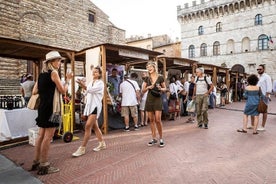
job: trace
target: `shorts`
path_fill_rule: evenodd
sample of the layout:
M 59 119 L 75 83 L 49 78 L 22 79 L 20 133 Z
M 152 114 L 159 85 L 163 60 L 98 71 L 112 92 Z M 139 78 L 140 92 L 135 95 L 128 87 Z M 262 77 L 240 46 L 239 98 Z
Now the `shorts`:
M 97 114 L 97 107 L 96 107 L 91 114 Z
M 131 112 L 131 116 L 133 117 L 137 117 L 138 115 L 138 110 L 137 105 L 133 106 L 122 106 L 121 109 L 121 116 L 124 117 L 129 116 L 129 111 Z

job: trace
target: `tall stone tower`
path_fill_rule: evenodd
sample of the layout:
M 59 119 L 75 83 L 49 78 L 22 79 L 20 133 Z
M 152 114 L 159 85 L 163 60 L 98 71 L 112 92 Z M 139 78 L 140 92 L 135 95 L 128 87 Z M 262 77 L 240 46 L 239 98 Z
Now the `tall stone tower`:
M 199 2 L 193 1 L 191 6 L 187 5 L 177 7 L 177 17 L 181 27 L 181 35 L 182 47 L 181 51 L 182 57 L 191 58 L 199 61 L 199 62 L 225 66 L 235 70 L 244 71 L 248 73 L 257 73 L 256 69 L 259 64 L 266 64 L 267 72 L 274 79 L 276 79 L 276 12 L 276 4 L 275 0 L 221 0 L 217 1 L 213 0 L 207 1 L 202 0 Z

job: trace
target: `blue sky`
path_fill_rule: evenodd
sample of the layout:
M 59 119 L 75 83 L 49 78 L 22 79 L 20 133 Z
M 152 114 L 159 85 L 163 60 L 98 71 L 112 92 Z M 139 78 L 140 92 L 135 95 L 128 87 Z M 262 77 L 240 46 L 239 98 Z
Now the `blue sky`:
M 165 34 L 169 35 L 174 41 L 176 37 L 180 37 L 180 26 L 177 20 L 177 5 L 181 5 L 183 7 L 185 3 L 189 3 L 189 7 L 193 0 L 90 0 L 101 9 L 109 16 L 109 20 L 116 26 L 122 29 L 126 30 L 126 37 L 134 36 L 137 35 L 146 37 L 149 33 L 153 36 Z M 201 0 L 197 0 L 198 4 Z

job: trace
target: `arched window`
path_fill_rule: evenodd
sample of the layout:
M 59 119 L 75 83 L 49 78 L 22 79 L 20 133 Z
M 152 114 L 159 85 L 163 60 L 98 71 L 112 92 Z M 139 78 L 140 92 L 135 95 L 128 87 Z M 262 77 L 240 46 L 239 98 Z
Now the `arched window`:
M 188 56 L 190 58 L 194 58 L 195 56 L 195 46 L 194 45 L 190 45 L 189 48 L 188 53 L 189 51 Z
M 221 32 L 222 31 L 222 27 L 221 22 L 218 22 L 216 25 L 216 32 Z
M 261 14 L 257 14 L 255 17 L 255 25 L 262 25 L 262 15 Z
M 198 35 L 203 35 L 204 32 L 203 27 L 204 26 L 199 26 L 198 31 Z
M 258 49 L 260 50 L 264 50 L 268 49 L 268 36 L 263 34 L 259 36 L 258 39 Z
M 207 45 L 208 44 L 204 43 L 202 45 L 201 43 L 200 50 L 200 56 L 207 56 Z
M 220 53 L 220 44 L 217 40 L 215 43 L 214 41 L 213 48 L 213 55 L 219 55 Z

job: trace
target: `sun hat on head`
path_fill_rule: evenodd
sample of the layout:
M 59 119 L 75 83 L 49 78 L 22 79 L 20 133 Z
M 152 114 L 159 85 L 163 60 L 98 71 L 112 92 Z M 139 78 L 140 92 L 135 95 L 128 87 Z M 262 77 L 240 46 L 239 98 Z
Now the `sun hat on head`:
M 46 56 L 46 60 L 43 61 L 43 63 L 46 63 L 51 60 L 55 59 L 59 59 L 64 60 L 65 58 L 61 56 L 59 52 L 57 51 L 51 51 L 47 53 Z

